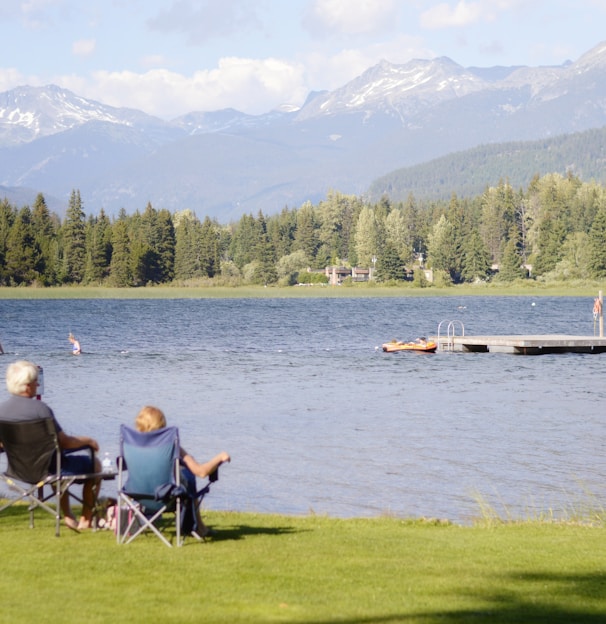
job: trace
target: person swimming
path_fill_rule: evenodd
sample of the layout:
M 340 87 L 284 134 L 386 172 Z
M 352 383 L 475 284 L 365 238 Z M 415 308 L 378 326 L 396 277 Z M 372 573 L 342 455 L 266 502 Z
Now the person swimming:
M 75 355 L 80 355 L 81 353 L 81 347 L 79 342 L 74 336 L 70 331 L 70 333 L 68 337 L 69 342 L 72 344 L 72 354 Z

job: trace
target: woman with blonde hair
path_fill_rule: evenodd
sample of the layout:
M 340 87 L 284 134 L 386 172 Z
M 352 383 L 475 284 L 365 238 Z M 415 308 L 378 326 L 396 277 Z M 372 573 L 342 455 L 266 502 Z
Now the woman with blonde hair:
M 186 467 L 190 470 L 193 475 L 203 478 L 213 474 L 222 463 L 231 461 L 229 454 L 223 451 L 208 461 L 203 463 L 198 463 L 193 456 L 188 453 L 185 449 L 181 448 L 180 453 L 181 460 Z M 147 432 L 156 430 L 167 426 L 164 414 L 159 408 L 152 406 L 144 406 L 136 417 L 135 424 L 136 429 L 141 432 Z
M 181 447 L 180 450 L 180 458 L 182 466 L 181 473 L 181 479 L 190 494 L 194 496 L 197 490 L 196 483 L 196 477 L 204 478 L 209 477 L 215 473 L 221 464 L 232 461 L 230 455 L 224 451 L 218 454 L 208 461 L 200 464 L 194 457 Z M 147 405 L 143 407 L 139 412 L 135 420 L 135 428 L 140 432 L 150 432 L 163 428 L 167 426 L 166 419 L 163 412 L 159 408 Z M 199 534 L 203 537 L 209 534 L 210 530 L 203 523 L 199 515 L 199 510 L 196 508 L 196 518 L 200 526 Z

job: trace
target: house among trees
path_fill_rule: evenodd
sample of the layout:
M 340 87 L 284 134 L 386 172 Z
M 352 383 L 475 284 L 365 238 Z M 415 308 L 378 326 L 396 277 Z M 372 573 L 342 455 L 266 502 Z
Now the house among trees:
M 350 268 L 341 266 L 327 266 L 325 272 L 329 285 L 341 285 L 345 279 L 350 278 L 354 282 L 367 282 L 374 279 L 374 272 L 373 268 L 364 268 L 354 267 Z

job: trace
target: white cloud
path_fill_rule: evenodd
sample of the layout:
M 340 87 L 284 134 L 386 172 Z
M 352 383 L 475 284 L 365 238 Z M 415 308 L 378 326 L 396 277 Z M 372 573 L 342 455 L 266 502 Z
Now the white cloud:
M 171 32 L 184 33 L 191 44 L 203 44 L 210 40 L 224 37 L 243 31 L 260 29 L 260 21 L 257 13 L 265 6 L 263 0 L 214 0 L 173 0 L 167 8 L 161 10 L 158 15 L 147 20 L 148 26 L 153 30 L 164 32 Z
M 429 29 L 438 29 L 469 26 L 481 22 L 493 22 L 497 20 L 500 14 L 520 8 L 526 5 L 536 6 L 536 0 L 489 0 L 475 1 L 460 0 L 452 5 L 448 2 L 443 2 L 435 5 L 420 14 L 419 19 L 422 26 Z
M 57 83 L 85 97 L 98 100 L 113 106 L 129 106 L 166 119 L 194 111 L 211 111 L 231 107 L 252 114 L 264 113 L 283 103 L 301 104 L 308 93 L 303 80 L 303 71 L 301 66 L 270 58 L 260 60 L 236 58 L 222 58 L 216 69 L 197 72 L 191 77 L 160 69 L 153 70 L 140 74 L 128 71 L 116 72 L 101 71 L 94 74 L 92 82 L 71 76 L 60 79 Z
M 38 84 L 25 76 L 15 68 L 2 68 L 0 71 L 0 92 L 6 91 L 15 88 L 16 86 L 28 84 L 34 86 Z
M 76 41 L 72 44 L 72 52 L 77 56 L 83 56 L 81 57 L 90 56 L 94 52 L 96 47 L 96 43 L 95 39 L 84 39 Z
M 350 0 L 314 0 L 311 5 L 304 21 L 304 25 L 313 35 L 327 35 L 332 34 L 355 35 L 374 33 L 393 28 L 398 9 L 396 0 L 358 0 L 354 3 Z
M 456 26 L 465 26 L 477 22 L 482 18 L 483 14 L 482 6 L 479 3 L 467 2 L 460 0 L 453 9 L 448 3 L 442 3 L 434 6 L 420 15 L 420 21 L 422 26 L 429 29 L 438 29 Z

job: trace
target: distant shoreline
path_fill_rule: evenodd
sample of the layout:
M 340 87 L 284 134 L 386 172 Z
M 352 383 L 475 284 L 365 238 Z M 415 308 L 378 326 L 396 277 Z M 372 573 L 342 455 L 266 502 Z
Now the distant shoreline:
M 508 296 L 529 296 L 533 297 L 552 296 L 596 297 L 600 289 L 606 290 L 606 285 L 585 283 L 570 285 L 560 283 L 552 285 L 523 283 L 524 285 L 467 284 L 441 288 L 434 287 L 422 288 L 407 286 L 385 286 L 364 284 L 351 286 L 260 287 L 248 286 L 233 287 L 213 286 L 201 287 L 189 286 L 148 286 L 136 288 L 118 288 L 95 286 L 66 286 L 42 288 L 38 287 L 0 287 L 0 299 L 157 299 L 276 298 L 294 299 L 317 298 L 381 298 L 404 297 Z

